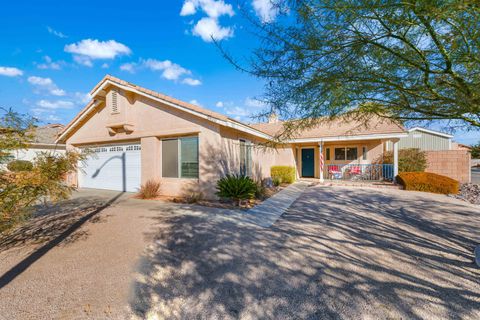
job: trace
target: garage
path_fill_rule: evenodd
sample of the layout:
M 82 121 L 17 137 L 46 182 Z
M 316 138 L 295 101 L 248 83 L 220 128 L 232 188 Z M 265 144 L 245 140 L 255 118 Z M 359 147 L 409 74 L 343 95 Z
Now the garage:
M 140 188 L 141 180 L 141 149 L 140 144 L 129 144 L 127 145 L 111 145 L 92 148 L 94 152 L 88 159 L 79 165 L 79 188 L 90 188 L 122 191 L 135 192 Z

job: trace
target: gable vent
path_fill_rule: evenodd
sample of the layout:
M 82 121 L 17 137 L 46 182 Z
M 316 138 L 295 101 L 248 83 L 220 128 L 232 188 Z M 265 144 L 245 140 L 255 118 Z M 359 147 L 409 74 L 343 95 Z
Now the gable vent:
M 114 90 L 112 92 L 111 108 L 111 112 L 114 113 L 118 113 L 118 92 Z

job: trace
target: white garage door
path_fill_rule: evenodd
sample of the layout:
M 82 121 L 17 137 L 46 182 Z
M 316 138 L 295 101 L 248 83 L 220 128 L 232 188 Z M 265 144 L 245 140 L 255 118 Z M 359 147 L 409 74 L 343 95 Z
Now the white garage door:
M 97 147 L 93 149 L 94 153 L 87 159 L 85 163 L 80 164 L 79 175 L 79 186 L 82 188 L 91 188 L 112 190 L 136 192 L 139 188 L 141 183 L 141 149 L 139 144 L 131 145 L 116 145 Z

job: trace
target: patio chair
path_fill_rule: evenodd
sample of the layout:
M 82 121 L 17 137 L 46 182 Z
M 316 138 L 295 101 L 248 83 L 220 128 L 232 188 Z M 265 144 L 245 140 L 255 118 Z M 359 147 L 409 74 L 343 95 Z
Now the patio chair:
M 333 165 L 334 166 L 329 166 L 328 172 L 331 178 L 334 179 L 342 179 L 343 174 L 339 166 Z
M 359 166 L 351 166 L 349 169 L 349 174 L 352 180 L 357 180 L 362 178 L 362 168 Z

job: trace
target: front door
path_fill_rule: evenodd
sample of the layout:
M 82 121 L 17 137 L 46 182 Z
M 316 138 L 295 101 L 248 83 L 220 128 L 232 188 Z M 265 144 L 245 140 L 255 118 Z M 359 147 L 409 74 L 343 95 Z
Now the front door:
M 302 151 L 302 177 L 309 177 L 313 178 L 314 176 L 314 151 L 313 147 L 308 149 L 301 149 Z

